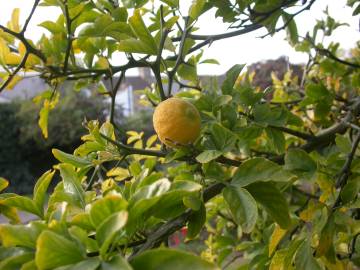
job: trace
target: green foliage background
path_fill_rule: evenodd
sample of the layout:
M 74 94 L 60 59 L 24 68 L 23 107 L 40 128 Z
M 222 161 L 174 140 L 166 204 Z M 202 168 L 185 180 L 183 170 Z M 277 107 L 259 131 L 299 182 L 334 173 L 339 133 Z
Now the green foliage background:
M 91 84 L 99 94 L 110 98 L 107 121 L 89 119 L 85 124 L 87 132 L 75 150 L 51 149 L 58 163 L 39 177 L 34 187 L 32 197 L 5 192 L 9 181 L 0 177 L 0 213 L 9 220 L 9 224 L 0 224 L 0 269 L 41 270 L 55 269 L 60 270 L 83 269 L 91 270 L 132 269 L 228 269 L 353 269 L 360 266 L 360 198 L 360 157 L 359 153 L 360 133 L 360 42 L 345 56 L 338 42 L 326 40 L 346 25 L 336 21 L 325 10 L 325 18 L 317 21 L 312 30 L 302 37 L 296 23 L 296 16 L 309 10 L 317 0 L 251 0 L 241 1 L 194 0 L 186 13 L 180 12 L 181 1 L 173 0 L 150 1 L 144 0 L 115 1 L 109 0 L 86 1 L 74 0 L 34 0 L 33 8 L 23 24 L 19 24 L 19 10 L 15 9 L 7 26 L 0 25 L 0 63 L 2 67 L 0 92 L 22 79 L 20 71 L 34 71 L 48 82 L 50 89 L 35 99 L 41 105 L 38 124 L 45 139 L 52 136 L 49 118 L 63 100 L 58 88 L 67 81 L 75 81 L 75 90 Z M 290 69 L 281 79 L 272 73 L 272 86 L 263 90 L 253 84 L 254 75 L 246 71 L 243 63 L 236 64 L 226 72 L 226 77 L 220 86 L 216 83 L 204 86 L 199 79 L 196 67 L 201 64 L 217 64 L 218 60 L 204 58 L 203 50 L 216 41 L 250 33 L 261 28 L 270 36 L 284 30 L 290 45 L 309 56 L 301 79 L 293 76 Z M 150 69 L 156 82 L 141 92 L 143 105 L 153 107 L 173 96 L 192 102 L 200 112 L 202 121 L 201 136 L 192 144 L 173 149 L 162 146 L 155 135 L 148 137 L 142 131 L 124 130 L 121 122 L 116 121 L 116 96 L 128 70 L 140 67 Z M 38 5 L 56 7 L 61 13 L 57 19 L 39 24 L 48 32 L 38 41 L 27 40 L 25 33 Z M 201 35 L 197 33 L 198 19 L 211 9 L 229 27 L 224 33 Z M 185 243 L 179 246 L 171 244 L 171 238 L 179 231 L 186 233 Z M 18 211 L 34 214 L 37 218 L 23 225 L 21 221 Z M 346 2 L 356 17 L 360 12 L 360 1 L 350 0 Z M 24 109 L 27 116 L 20 129 L 32 131 L 26 124 L 35 119 Z M 194 240 L 203 243 L 202 248 L 186 252 Z M 48 194 L 49 187 L 56 177 L 61 177 L 53 191 Z M 79 115 L 70 105 L 73 111 L 63 111 L 66 118 Z M 67 142 L 74 132 L 64 125 L 68 135 L 60 138 Z M 119 64 L 113 59 L 119 53 L 126 59 Z M 111 89 L 104 89 L 102 79 L 110 80 Z

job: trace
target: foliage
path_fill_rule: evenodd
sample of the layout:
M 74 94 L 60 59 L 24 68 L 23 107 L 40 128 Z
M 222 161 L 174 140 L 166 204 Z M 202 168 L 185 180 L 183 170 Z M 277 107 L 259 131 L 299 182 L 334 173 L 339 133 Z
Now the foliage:
M 41 132 L 37 125 L 40 106 L 35 104 L 31 101 L 15 101 L 12 103 L 0 105 L 0 115 L 1 119 L 0 128 L 0 165 L 1 175 L 11 181 L 9 191 L 14 191 L 18 193 L 25 194 L 31 193 L 36 179 L 56 162 L 51 153 L 53 147 L 60 148 L 67 152 L 73 149 L 81 142 L 80 137 L 86 133 L 86 129 L 82 126 L 82 122 L 86 119 L 98 118 L 105 120 L 104 113 L 107 107 L 106 103 L 102 99 L 95 97 L 87 97 L 82 93 L 74 93 L 69 87 L 65 89 L 67 93 L 60 101 L 59 105 L 50 115 L 48 132 L 50 137 L 47 140 L 42 137 Z
M 82 142 L 71 154 L 55 148 L 52 152 L 59 163 L 38 179 L 31 198 L 10 193 L 1 193 L 0 210 L 13 223 L 0 225 L 1 250 L 0 269 L 182 269 L 190 267 L 197 269 L 212 269 L 227 268 L 239 258 L 246 269 L 348 269 L 359 265 L 360 242 L 359 203 L 359 146 L 360 136 L 358 118 L 360 111 L 359 86 L 360 55 L 359 43 L 348 60 L 339 53 L 339 44 L 331 43 L 325 47 L 323 41 L 342 25 L 327 15 L 326 20 L 319 20 L 313 30 L 304 37 L 298 35 L 295 16 L 311 8 L 315 1 L 259 1 L 255 0 L 235 1 L 194 0 L 184 18 L 179 11 L 180 0 L 148 1 L 116 1 L 44 0 L 34 2 L 34 11 L 38 4 L 58 7 L 62 12 L 58 19 L 40 24 L 51 33 L 36 43 L 24 37 L 32 12 L 21 28 L 17 9 L 7 27 L 1 26 L 0 61 L 4 69 L 2 90 L 20 79 L 18 70 L 35 70 L 55 89 L 55 95 L 43 97 L 39 124 L 46 136 L 48 115 L 57 102 L 56 88 L 65 80 L 76 80 L 81 86 L 109 77 L 114 87 L 106 92 L 100 85 L 98 90 L 111 98 L 110 120 L 102 123 L 96 120 L 87 121 L 88 134 L 82 137 Z M 204 90 L 198 81 L 197 65 L 204 61 L 214 64 L 215 60 L 203 59 L 201 48 L 218 40 L 248 33 L 264 26 L 270 35 L 286 29 L 290 44 L 309 55 L 302 81 L 292 80 L 290 74 L 274 79 L 271 96 L 251 84 L 252 76 L 244 71 L 244 64 L 236 65 L 226 72 L 226 78 L 220 88 L 215 85 Z M 128 69 L 143 67 L 151 69 L 156 79 L 154 87 L 144 90 L 145 103 L 154 106 L 171 96 L 174 82 L 178 82 L 182 90 L 175 95 L 191 101 L 201 113 L 202 121 L 201 135 L 193 145 L 175 150 L 162 147 L 153 136 L 145 140 L 141 132 L 127 131 L 125 136 L 114 120 L 116 93 Z M 217 35 L 196 35 L 197 19 L 211 9 L 215 9 L 216 15 L 236 29 Z M 186 226 L 188 243 L 201 236 L 206 247 L 200 257 L 168 246 L 170 235 Z M 32 213 L 39 218 L 26 225 L 21 225 L 16 211 Z M 46 202 L 46 191 L 56 173 L 63 180 L 58 183 Z M 117 67 L 112 56 L 123 52 L 128 62 Z M 358 13 L 357 1 L 348 1 L 354 8 L 354 16 Z M 1 189 L 7 188 L 7 181 L 0 179 Z

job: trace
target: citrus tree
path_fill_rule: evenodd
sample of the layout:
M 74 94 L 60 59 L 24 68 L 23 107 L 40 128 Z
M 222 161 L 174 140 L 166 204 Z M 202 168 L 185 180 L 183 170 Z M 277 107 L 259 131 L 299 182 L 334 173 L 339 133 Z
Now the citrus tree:
M 345 58 L 336 42 L 324 43 L 342 24 L 335 21 L 329 14 L 304 36 L 298 36 L 296 16 L 310 9 L 316 0 L 194 0 L 186 12 L 180 10 L 185 1 L 171 0 L 154 1 L 144 0 L 35 0 L 32 10 L 20 26 L 19 9 L 15 9 L 8 25 L 0 25 L 1 90 L 12 88 L 25 72 L 33 72 L 48 82 L 50 89 L 35 99 L 43 105 L 39 115 L 39 124 L 46 138 L 49 114 L 59 100 L 58 88 L 64 81 L 74 81 L 76 90 L 94 84 L 100 93 L 110 98 L 109 121 L 101 123 L 95 119 L 85 122 L 88 134 L 82 137 L 83 143 L 70 154 L 54 148 L 53 153 L 59 163 L 38 179 L 32 196 L 28 197 L 3 192 L 0 196 L 0 211 L 11 223 L 0 225 L 0 269 L 59 269 L 105 269 L 273 269 L 351 269 L 360 265 L 360 201 L 358 193 L 360 187 L 359 126 L 360 48 L 356 47 Z M 216 82 L 205 87 L 199 80 L 197 69 L 198 64 L 217 63 L 216 59 L 204 59 L 202 51 L 216 41 L 250 33 L 263 27 L 270 36 L 280 31 L 286 31 L 288 40 L 295 49 L 307 53 L 309 58 L 301 78 L 293 77 L 290 70 L 283 78 L 273 77 L 273 86 L 262 91 L 252 85 L 253 75 L 246 72 L 242 63 L 232 66 L 220 87 Z M 151 88 L 142 90 L 142 104 L 155 108 L 154 123 L 162 145 L 155 135 L 144 139 L 142 133 L 124 130 L 114 122 L 115 98 L 128 70 L 140 67 L 150 69 L 156 81 Z M 48 32 L 37 41 L 31 39 L 27 29 L 39 5 L 56 7 L 61 13 L 58 18 L 39 24 Z M 212 9 L 228 28 L 223 34 L 197 35 L 199 18 L 205 15 Z M 26 224 L 21 223 L 18 211 L 34 214 L 36 218 Z M 172 236 L 179 231 L 187 236 L 176 248 Z M 348 4 L 358 15 L 360 7 L 358 0 L 349 0 Z M 48 187 L 58 175 L 60 179 L 53 191 L 47 196 Z M 1 191 L 8 186 L 7 180 L 0 179 Z M 111 89 L 105 89 L 103 79 L 110 80 Z M 118 65 L 116 59 L 121 54 L 126 61 Z

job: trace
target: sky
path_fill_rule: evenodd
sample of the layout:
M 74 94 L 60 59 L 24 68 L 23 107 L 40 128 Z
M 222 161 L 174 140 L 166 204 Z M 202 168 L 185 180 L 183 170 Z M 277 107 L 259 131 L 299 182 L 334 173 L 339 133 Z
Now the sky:
M 289 45 L 285 39 L 285 32 L 283 31 L 276 34 L 272 37 L 259 38 L 266 33 L 263 28 L 253 33 L 214 42 L 210 47 L 206 47 L 204 57 L 217 59 L 221 64 L 217 65 L 204 64 L 199 66 L 199 73 L 204 74 L 220 74 L 235 64 L 248 64 L 269 59 L 275 59 L 281 56 L 288 56 L 291 63 L 303 63 L 307 61 L 307 55 L 297 52 Z M 342 48 L 347 49 L 354 47 L 356 41 L 360 40 L 359 21 L 359 16 L 353 17 L 351 8 L 346 7 L 346 0 L 317 0 L 310 11 L 306 11 L 296 17 L 296 20 L 300 34 L 304 36 L 306 32 L 312 29 L 317 19 L 324 17 L 323 12 L 328 4 L 330 15 L 339 21 L 348 23 L 351 27 L 343 27 L 336 31 L 329 41 L 332 40 L 340 43 Z M 33 2 L 32 0 L 0 0 L 0 24 L 4 24 L 10 19 L 12 10 L 17 7 L 21 9 L 21 20 L 23 23 L 31 9 Z M 38 7 L 34 15 L 26 36 L 35 40 L 39 38 L 43 29 L 37 26 L 41 22 L 47 20 L 56 20 L 59 11 L 55 8 L 43 7 Z M 224 32 L 224 25 L 221 19 L 214 19 L 214 12 L 208 12 L 207 15 L 200 19 L 197 25 L 201 29 L 196 33 L 201 34 L 215 34 Z M 187 10 L 190 0 L 180 0 L 180 6 L 183 10 Z

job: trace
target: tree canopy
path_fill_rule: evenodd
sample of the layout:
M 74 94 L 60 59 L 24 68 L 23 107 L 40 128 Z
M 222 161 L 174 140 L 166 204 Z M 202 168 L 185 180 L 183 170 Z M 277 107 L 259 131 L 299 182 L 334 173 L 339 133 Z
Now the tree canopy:
M 99 94 L 110 98 L 109 121 L 88 120 L 85 125 L 89 133 L 81 138 L 83 142 L 71 154 L 53 148 L 53 155 L 60 162 L 38 179 L 31 197 L 2 192 L 0 196 L 0 212 L 9 219 L 10 224 L 0 224 L 0 269 L 89 269 L 200 269 L 350 269 L 360 265 L 360 198 L 359 118 L 360 110 L 360 42 L 347 54 L 343 54 L 337 42 L 324 43 L 338 28 L 347 26 L 334 20 L 329 13 L 304 36 L 298 34 L 296 16 L 311 9 L 316 0 L 194 0 L 186 13 L 179 11 L 183 1 L 173 0 L 33 0 L 34 4 L 23 25 L 19 23 L 20 9 L 14 9 L 10 23 L 0 26 L 1 92 L 11 88 L 28 72 L 45 79 L 50 88 L 34 100 L 43 105 L 39 113 L 39 124 L 44 137 L 48 136 L 48 120 L 60 97 L 58 88 L 66 81 L 74 81 L 76 90 L 95 84 Z M 143 132 L 126 131 L 114 121 L 117 92 L 128 70 L 140 67 L 150 69 L 156 81 L 152 86 L 141 91 L 143 105 L 153 107 L 174 95 L 193 103 L 201 115 L 201 135 L 195 143 L 172 149 L 160 144 L 156 135 L 145 138 Z M 291 69 L 280 79 L 273 73 L 271 86 L 263 90 L 253 84 L 254 74 L 245 70 L 245 63 L 236 64 L 228 70 L 223 83 L 202 84 L 197 73 L 198 64 L 217 64 L 222 59 L 204 59 L 203 52 L 216 41 L 250 33 L 261 28 L 267 29 L 267 37 L 286 30 L 288 42 L 297 50 L 309 54 L 301 77 L 293 76 Z M 39 24 L 48 32 L 37 41 L 29 38 L 27 29 L 39 5 L 57 7 L 61 12 L 58 18 Z M 197 34 L 199 18 L 212 9 L 228 28 L 226 32 L 206 35 Z M 186 232 L 185 242 L 174 248 L 170 240 L 179 231 Z M 18 211 L 34 214 L 38 218 L 22 225 Z M 355 17 L 360 11 L 360 1 L 348 0 Z M 56 174 L 61 179 L 48 197 L 47 191 Z M 7 188 L 8 180 L 0 178 L 0 190 Z M 114 59 L 120 54 L 126 60 L 117 66 Z M 110 80 L 111 90 L 104 87 L 103 80 Z

